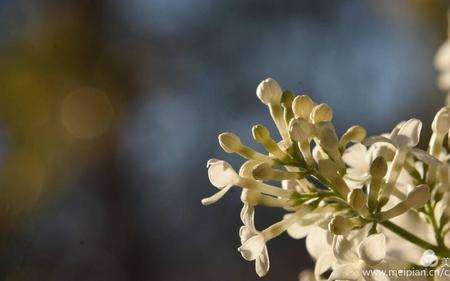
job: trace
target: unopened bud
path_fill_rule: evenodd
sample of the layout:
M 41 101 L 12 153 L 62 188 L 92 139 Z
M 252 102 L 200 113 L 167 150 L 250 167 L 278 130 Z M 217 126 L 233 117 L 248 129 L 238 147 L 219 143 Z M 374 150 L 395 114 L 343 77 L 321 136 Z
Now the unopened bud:
M 293 119 L 290 123 L 290 133 L 291 137 L 294 141 L 301 142 L 305 142 L 313 135 L 314 131 L 314 126 L 304 119 L 297 118 L 299 119 Z
M 278 83 L 274 80 L 271 78 L 270 78 L 263 80 L 258 86 L 256 92 L 259 99 L 266 105 L 280 103 L 282 95 L 282 90 Z
M 437 134 L 444 135 L 449 131 L 450 127 L 450 120 L 449 107 L 442 107 L 437 113 L 432 123 L 432 128 L 433 132 Z
M 297 96 L 293 101 L 292 107 L 294 114 L 296 118 L 301 118 L 308 119 L 314 107 L 314 103 L 309 96 L 305 95 L 301 95 L 303 96 Z
M 252 174 L 255 179 L 264 181 L 267 180 L 276 180 L 280 181 L 290 179 L 300 179 L 304 178 L 306 174 L 301 172 L 283 171 L 284 170 L 273 169 L 272 166 L 266 163 L 260 163 L 253 168 Z
M 352 225 L 351 221 L 344 217 L 343 216 L 337 215 L 332 219 L 328 225 L 328 230 L 332 233 L 337 235 L 341 235 L 345 234 L 353 228 L 353 223 Z
M 310 115 L 310 117 L 313 123 L 316 124 L 320 122 L 328 122 L 332 120 L 333 116 L 333 112 L 331 108 L 327 104 L 323 103 L 322 104 L 315 106 L 312 111 Z
M 325 159 L 323 160 L 319 160 L 319 169 L 321 174 L 325 177 L 329 179 L 333 185 L 335 190 L 336 191 L 343 196 L 347 196 L 349 192 L 349 188 L 348 186 L 341 176 L 338 175 L 338 167 L 335 162 L 329 159 Z
M 367 134 L 366 130 L 362 127 L 357 125 L 351 127 L 344 133 L 339 142 L 339 146 L 341 147 L 345 147 L 349 142 L 353 142 L 356 143 L 361 142 L 365 138 Z
M 440 190 L 440 188 L 435 188 L 433 192 L 433 201 L 437 202 L 441 201 L 444 195 L 444 191 Z
M 261 125 L 254 125 L 252 129 L 253 136 L 256 142 L 260 143 L 264 143 L 267 140 L 271 138 L 271 136 L 269 130 L 265 127 Z
M 387 171 L 387 164 L 384 158 L 380 156 L 373 161 L 370 167 L 370 173 L 373 178 L 378 179 L 382 179 L 385 175 Z
M 367 207 L 367 202 L 366 197 L 364 193 L 361 189 L 354 189 L 348 194 L 347 199 L 348 202 L 350 206 L 356 210 L 365 218 L 366 218 L 370 215 L 369 211 Z
M 272 178 L 273 172 L 272 168 L 269 164 L 265 163 L 260 163 L 254 167 L 252 173 L 254 178 L 256 179 L 263 180 L 267 180 Z
M 294 95 L 291 91 L 287 90 L 283 92 L 281 100 L 281 104 L 285 109 L 289 109 L 292 108 L 293 101 L 294 99 Z
M 241 141 L 240 138 L 236 135 L 232 133 L 223 133 L 218 136 L 220 146 L 224 149 L 225 152 L 230 153 L 234 153 L 240 150 L 243 146 Z
M 327 122 L 325 123 L 321 123 L 321 124 L 318 129 L 318 137 L 320 141 L 320 145 L 327 151 L 336 151 L 338 148 L 338 138 L 333 125 L 331 123 Z
M 255 160 L 248 160 L 240 167 L 239 172 L 239 176 L 246 178 L 253 179 L 253 168 L 262 162 Z

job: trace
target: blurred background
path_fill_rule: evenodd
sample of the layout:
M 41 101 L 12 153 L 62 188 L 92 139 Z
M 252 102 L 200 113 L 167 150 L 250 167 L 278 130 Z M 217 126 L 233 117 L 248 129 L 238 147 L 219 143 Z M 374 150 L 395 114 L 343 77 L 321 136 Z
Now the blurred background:
M 237 166 L 243 160 L 221 151 L 216 138 L 221 131 L 233 131 L 252 147 L 250 127 L 258 122 L 274 130 L 267 110 L 255 96 L 256 85 L 265 78 L 274 77 L 284 88 L 312 96 L 317 102 L 327 102 L 334 108 L 337 129 L 341 133 L 354 124 L 364 125 L 372 135 L 388 131 L 401 120 L 416 117 L 424 121 L 423 139 L 429 138 L 429 126 L 434 114 L 444 103 L 444 95 L 435 87 L 436 73 L 432 65 L 434 53 L 446 38 L 448 2 L 443 0 L 323 1 L 132 0 L 126 1 L 49 0 L 33 1 L 0 1 L 0 280 L 126 281 L 131 280 L 193 280 L 197 281 L 258 280 L 252 263 L 244 261 L 237 251 L 240 207 L 239 192 L 235 191 L 213 206 L 203 207 L 199 201 L 217 190 L 208 182 L 205 163 L 211 157 L 226 159 Z M 265 280 L 296 280 L 298 272 L 313 265 L 304 248 L 304 241 L 295 241 L 284 235 L 268 243 L 272 268 Z M 279 220 L 283 212 L 262 209 L 257 211 L 257 224 L 262 227 Z

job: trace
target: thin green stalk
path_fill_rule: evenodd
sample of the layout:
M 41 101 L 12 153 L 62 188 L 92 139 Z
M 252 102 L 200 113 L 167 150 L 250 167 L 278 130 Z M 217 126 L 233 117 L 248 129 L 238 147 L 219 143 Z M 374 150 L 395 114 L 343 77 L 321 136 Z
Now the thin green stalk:
M 413 234 L 390 221 L 381 222 L 382 225 L 399 236 L 416 245 L 424 249 L 429 249 L 434 251 L 437 255 L 445 257 L 450 257 L 450 250 L 444 247 L 442 247 L 436 246 L 418 237 Z

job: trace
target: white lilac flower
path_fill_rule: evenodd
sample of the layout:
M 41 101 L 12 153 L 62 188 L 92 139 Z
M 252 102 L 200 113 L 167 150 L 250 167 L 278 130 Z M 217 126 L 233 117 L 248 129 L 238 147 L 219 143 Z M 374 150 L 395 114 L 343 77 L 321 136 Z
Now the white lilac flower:
M 240 251 L 243 258 L 247 260 L 255 260 L 255 270 L 258 276 L 261 277 L 265 276 L 269 270 L 270 266 L 270 262 L 267 248 L 264 241 L 260 241 L 264 239 L 260 232 L 256 230 L 254 223 L 254 207 L 248 204 L 244 204 L 244 206 L 241 212 L 241 220 L 243 221 L 244 225 L 240 228 L 239 233 L 241 244 L 246 245 L 246 248 Z
M 450 169 L 447 162 L 450 158 L 445 140 L 450 128 L 450 108 L 444 107 L 437 113 L 431 126 L 433 133 L 427 151 L 415 148 L 419 141 L 422 124 L 418 119 L 412 119 L 399 123 L 390 134 L 367 138 L 363 146 L 361 142 L 366 136 L 366 130 L 359 126 L 352 126 L 339 138 L 332 122 L 333 110 L 326 104 L 317 104 L 305 95 L 295 97 L 291 91 L 283 91 L 277 82 L 269 78 L 260 83 L 257 89 L 257 97 L 266 104 L 282 138 L 281 142 L 274 139 L 267 128 L 261 125 L 255 125 L 252 130 L 254 140 L 266 150 L 266 154 L 260 153 L 242 143 L 239 137 L 232 133 L 219 134 L 219 143 L 226 152 L 238 154 L 247 160 L 237 172 L 225 161 L 212 159 L 207 163 L 209 180 L 219 191 L 201 202 L 205 205 L 217 202 L 234 186 L 241 188 L 241 200 L 243 204 L 240 216 L 243 225 L 239 232 L 241 243 L 239 250 L 244 259 L 255 262 L 255 269 L 259 277 L 266 275 L 270 266 L 266 243 L 285 232 L 295 239 L 305 238 L 307 251 L 315 261 L 314 273 L 306 273 L 300 276 L 301 281 L 322 281 L 328 271 L 333 270 L 328 280 L 386 280 L 386 275 L 372 276 L 362 274 L 362 270 L 406 268 L 419 262 L 424 250 L 431 249 L 441 256 L 450 256 Z M 289 212 L 280 220 L 262 231 L 255 227 L 255 206 L 279 208 Z M 446 66 L 450 74 L 450 59 L 441 54 L 440 67 Z M 280 182 L 278 187 L 273 181 Z
M 393 191 L 398 178 L 407 158 L 408 153 L 412 153 L 418 159 L 427 163 L 427 164 L 434 165 L 439 164 L 439 161 L 420 149 L 413 149 L 419 142 L 422 125 L 421 121 L 417 119 L 411 119 L 405 122 L 402 122 L 395 127 L 388 138 L 381 136 L 370 137 L 366 140 L 366 144 L 372 144 L 378 142 L 384 142 L 392 144 L 396 148 L 396 152 L 394 158 L 391 163 L 388 170 L 386 183 L 383 187 L 381 196 L 386 203 Z
M 232 186 L 239 186 L 247 189 L 254 190 L 260 193 L 282 198 L 289 199 L 291 195 L 290 191 L 279 188 L 251 179 L 239 176 L 229 163 L 221 160 L 213 159 L 208 162 L 208 175 L 211 183 L 221 191 L 208 198 L 203 199 L 202 202 L 205 206 L 217 202 L 221 198 L 230 190 Z
M 430 141 L 429 150 L 430 154 L 434 156 L 440 160 L 446 160 L 439 157 L 442 156 L 441 149 L 442 151 L 445 136 L 448 132 L 450 128 L 450 116 L 449 107 L 444 107 L 439 110 L 434 119 L 432 125 L 432 129 L 433 133 Z
M 358 246 L 353 243 L 342 236 L 335 236 L 333 243 L 333 250 L 335 257 L 339 262 L 339 264 L 333 268 L 333 271 L 328 280 L 330 281 L 339 280 L 367 280 L 367 281 L 371 280 L 367 276 L 363 276 L 362 271 L 365 270 L 375 270 L 381 268 L 379 267 L 386 255 L 386 239 L 384 235 L 380 233 L 378 234 L 370 235 L 361 242 Z
M 360 188 L 366 184 L 370 181 L 370 166 L 372 162 L 373 158 L 373 154 L 364 145 L 357 143 L 344 150 L 343 159 L 345 163 L 348 167 L 345 174 L 344 178 L 349 187 L 353 189 L 356 188 Z
M 393 218 L 402 214 L 412 209 L 417 209 L 422 207 L 429 201 L 430 197 L 430 192 L 428 186 L 424 185 L 420 185 L 415 188 L 408 193 L 406 198 L 398 203 L 394 206 L 388 210 L 382 211 L 380 214 L 380 221 L 384 221 Z
M 332 234 L 321 227 L 316 226 L 310 229 L 305 242 L 308 253 L 315 259 L 314 275 L 316 280 L 323 280 L 322 275 L 330 269 L 335 261 L 332 248 L 332 244 L 333 238 Z
M 301 217 L 287 229 L 288 234 L 295 239 L 301 239 L 306 237 L 311 231 L 317 227 L 324 229 L 326 229 L 328 224 L 332 217 L 332 215 L 338 212 L 333 206 L 324 205 L 317 208 L 308 213 Z M 285 217 L 287 218 L 293 214 L 286 214 Z
M 242 244 L 238 249 L 244 259 L 250 261 L 255 261 L 256 272 L 260 276 L 264 276 L 267 272 L 270 265 L 268 256 L 266 243 L 270 240 L 278 236 L 289 228 L 298 218 L 302 216 L 310 210 L 308 206 L 304 205 L 298 209 L 295 213 L 290 216 L 285 218 L 262 231 L 257 231 L 254 226 L 253 213 L 253 209 L 251 208 L 240 213 L 245 224 L 240 230 L 240 235 Z

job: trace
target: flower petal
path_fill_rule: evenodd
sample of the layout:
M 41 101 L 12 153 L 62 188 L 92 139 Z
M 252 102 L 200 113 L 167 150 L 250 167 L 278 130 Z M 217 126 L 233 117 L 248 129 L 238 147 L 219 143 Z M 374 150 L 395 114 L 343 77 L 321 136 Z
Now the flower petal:
M 250 238 L 254 236 L 258 232 L 253 231 L 252 227 L 246 226 L 241 226 L 239 230 L 239 233 L 241 244 L 243 244 Z
M 361 171 L 365 172 L 369 170 L 369 157 L 367 157 L 368 152 L 366 146 L 363 145 L 359 143 L 357 143 L 353 145 L 346 149 L 342 157 L 343 157 L 344 162 L 349 166 L 360 171 Z
M 394 141 L 397 145 L 398 148 L 403 148 L 408 147 L 410 148 L 416 146 L 418 143 L 420 138 L 420 134 L 422 126 L 422 122 L 420 120 L 416 119 L 411 119 L 407 121 L 400 127 L 400 128 L 397 134 L 394 139 Z
M 370 235 L 362 241 L 359 247 L 359 255 L 362 260 L 367 264 L 372 266 L 378 264 L 385 258 L 386 252 L 386 239 L 383 233 L 378 234 Z
M 313 258 L 318 259 L 318 258 L 323 252 L 331 250 L 331 246 L 329 242 L 328 236 L 332 235 L 327 231 L 319 227 L 317 227 L 312 229 L 306 239 L 306 248 L 308 252 Z
M 201 200 L 201 203 L 206 206 L 215 203 L 219 200 L 230 190 L 232 186 L 230 185 L 223 188 L 216 193 L 209 197 L 205 198 Z
M 332 253 L 330 252 L 326 253 L 324 253 L 317 259 L 314 270 L 314 273 L 316 280 L 322 280 L 321 275 L 325 273 L 326 271 L 330 269 L 334 260 L 334 257 Z
M 220 161 L 213 160 L 212 162 L 208 163 L 209 167 L 208 168 L 208 176 L 211 183 L 216 187 L 220 189 L 232 184 L 238 179 L 238 175 L 231 166 L 230 164 L 224 161 Z
M 410 153 L 414 155 L 416 158 L 425 163 L 429 165 L 436 166 L 438 166 L 442 164 L 442 162 L 437 159 L 424 151 L 419 149 L 413 148 L 410 151 Z
M 299 223 L 295 223 L 288 227 L 287 231 L 288 235 L 295 239 L 301 239 L 306 237 L 314 226 L 305 226 L 299 224 Z
M 359 259 L 354 248 L 354 244 L 343 236 L 341 235 L 335 235 L 333 241 L 333 253 L 335 257 L 338 261 L 344 261 L 342 262 L 352 263 L 358 260 L 360 260 Z
M 338 267 L 334 270 L 333 271 L 328 280 L 330 281 L 341 280 L 347 280 L 356 281 L 361 279 L 361 268 L 355 263 L 349 263 Z
M 300 272 L 298 276 L 298 280 L 301 281 L 321 281 L 316 279 L 313 272 L 310 270 L 305 270 L 301 272 Z
M 241 220 L 244 224 L 244 225 L 253 227 L 254 229 L 254 206 L 247 203 L 244 203 L 244 204 L 241 210 L 240 216 Z
M 244 259 L 251 261 L 251 260 L 255 260 L 263 251 L 265 247 L 265 241 L 263 235 L 259 234 L 253 236 L 243 243 L 242 246 L 238 248 L 238 250 L 241 254 Z
M 246 178 L 253 179 L 253 174 L 252 172 L 254 167 L 259 164 L 263 162 L 255 160 L 248 160 L 243 164 L 239 170 L 239 175 L 242 177 Z
M 261 277 L 265 276 L 269 270 L 270 266 L 270 261 L 269 259 L 267 247 L 264 247 L 262 254 L 255 260 L 255 270 L 258 276 Z

